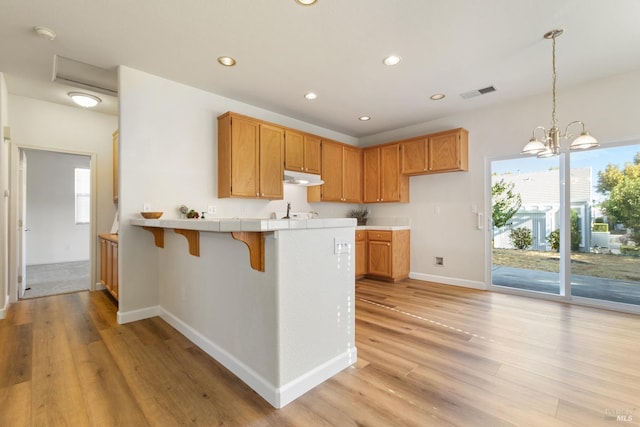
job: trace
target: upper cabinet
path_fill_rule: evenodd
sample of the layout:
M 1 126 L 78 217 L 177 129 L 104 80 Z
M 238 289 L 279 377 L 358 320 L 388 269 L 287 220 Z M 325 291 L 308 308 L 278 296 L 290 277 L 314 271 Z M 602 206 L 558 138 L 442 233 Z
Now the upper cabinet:
M 284 129 L 244 116 L 233 113 L 226 113 L 218 118 L 218 198 L 233 197 L 279 199 L 283 199 L 284 145 Z
M 445 172 L 468 170 L 468 131 L 460 128 L 361 149 L 354 146 L 321 138 L 317 136 L 231 112 L 218 116 L 218 197 L 283 199 L 284 193 L 283 180 L 284 170 L 320 174 L 325 184 L 306 188 L 308 202 L 327 201 L 331 202 L 364 203 L 409 202 L 409 176 Z M 114 134 L 114 200 L 117 200 L 117 130 Z
M 362 175 L 362 162 L 361 151 L 359 148 L 332 141 L 323 140 L 321 146 L 321 174 L 324 184 L 318 187 L 309 187 L 308 192 L 308 201 L 327 201 L 357 203 L 361 203 Z
M 363 187 L 363 203 L 394 202 L 409 202 L 409 177 L 401 174 L 400 167 L 401 160 L 400 151 L 400 144 L 392 144 L 367 148 L 363 150 L 363 168 L 364 172 Z
M 288 129 L 285 129 L 285 169 L 288 170 L 316 174 L 321 174 L 321 139 L 317 136 L 306 134 Z
M 401 170 L 402 174 L 411 175 L 416 175 L 443 172 L 458 171 L 468 171 L 468 131 L 464 129 L 461 128 L 415 138 L 401 142 L 402 159 L 401 166 Z

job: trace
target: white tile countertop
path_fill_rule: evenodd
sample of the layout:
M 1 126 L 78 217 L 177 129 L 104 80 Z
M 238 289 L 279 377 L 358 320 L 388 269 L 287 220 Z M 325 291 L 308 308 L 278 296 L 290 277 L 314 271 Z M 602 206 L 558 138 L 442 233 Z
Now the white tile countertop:
M 293 229 L 308 229 L 356 227 L 356 219 L 350 218 L 325 218 L 303 219 L 276 219 L 254 218 L 239 218 L 185 219 L 153 219 L 133 218 L 130 223 L 131 225 L 138 226 L 192 230 L 211 232 L 270 231 Z
M 410 230 L 410 226 L 398 225 L 368 225 L 366 226 L 357 226 L 356 229 L 359 230 L 368 230 L 389 231 Z

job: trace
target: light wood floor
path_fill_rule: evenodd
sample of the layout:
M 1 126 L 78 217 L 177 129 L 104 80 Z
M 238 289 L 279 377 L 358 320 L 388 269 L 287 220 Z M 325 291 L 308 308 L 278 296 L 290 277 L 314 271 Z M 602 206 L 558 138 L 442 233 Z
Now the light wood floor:
M 640 317 L 501 294 L 490 293 L 409 280 L 394 284 L 362 279 L 356 287 L 356 331 L 359 362 L 280 410 L 273 409 L 250 389 L 158 317 L 120 326 L 115 322 L 115 305 L 105 292 L 84 292 L 22 301 L 9 307 L 7 319 L 0 321 L 0 426 L 175 426 L 179 425 L 296 426 L 593 426 L 640 425 Z

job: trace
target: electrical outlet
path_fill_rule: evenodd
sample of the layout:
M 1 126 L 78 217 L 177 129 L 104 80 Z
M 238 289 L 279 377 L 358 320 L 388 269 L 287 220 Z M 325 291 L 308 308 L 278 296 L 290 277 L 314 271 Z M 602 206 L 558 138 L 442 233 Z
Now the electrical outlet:
M 334 241 L 334 254 L 339 254 L 350 253 L 351 251 L 351 246 L 347 241 L 343 239 L 335 238 Z
M 151 204 L 148 203 L 144 203 L 143 206 L 143 212 L 150 212 L 151 210 Z
M 437 266 L 444 266 L 444 258 L 442 257 L 435 257 L 434 260 L 434 264 Z
M 207 211 L 208 214 L 215 214 L 216 212 L 216 208 L 217 207 L 209 205 L 211 206 L 208 206 Z

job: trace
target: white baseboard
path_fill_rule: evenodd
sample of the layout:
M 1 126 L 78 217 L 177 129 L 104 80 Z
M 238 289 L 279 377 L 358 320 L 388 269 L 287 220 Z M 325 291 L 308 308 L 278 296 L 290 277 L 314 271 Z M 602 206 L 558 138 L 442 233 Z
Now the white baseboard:
M 308 372 L 300 377 L 281 387 L 277 387 L 270 383 L 257 373 L 233 356 L 171 313 L 161 308 L 160 317 L 193 342 L 200 348 L 232 372 L 275 408 L 281 408 L 314 387 L 354 363 L 357 358 L 357 352 L 355 348 L 343 354 Z
M 0 309 L 0 319 L 4 319 L 6 316 L 6 312 L 8 308 L 9 304 L 9 296 L 7 295 L 6 294 L 5 299 L 3 306 Z
M 117 321 L 119 324 L 123 324 L 145 319 L 161 315 L 161 310 L 160 306 L 153 306 L 145 308 L 126 312 L 118 311 L 117 316 Z
M 484 282 L 472 281 L 464 279 L 432 275 L 427 274 L 413 273 L 413 272 L 408 275 L 412 279 L 439 283 L 482 290 L 487 290 L 488 288 Z
M 350 366 L 357 361 L 357 350 L 355 346 L 350 349 L 292 381 L 286 384 L 278 389 L 278 405 L 272 405 L 277 408 L 281 408 L 328 379 Z

